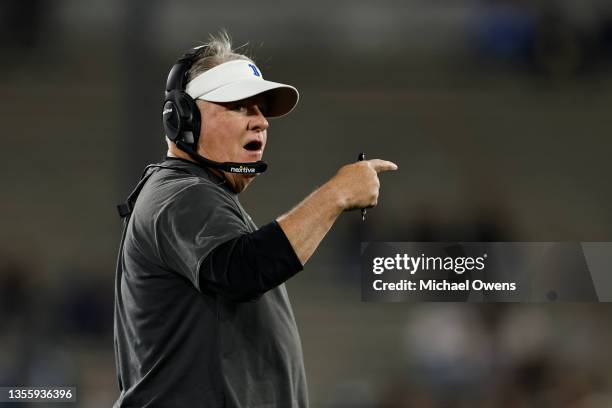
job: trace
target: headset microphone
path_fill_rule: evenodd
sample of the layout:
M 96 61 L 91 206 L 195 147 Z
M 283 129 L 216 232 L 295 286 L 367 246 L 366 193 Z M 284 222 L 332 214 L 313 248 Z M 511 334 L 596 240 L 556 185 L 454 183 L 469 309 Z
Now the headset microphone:
M 228 162 L 219 162 L 213 161 L 202 156 L 196 152 L 186 143 L 181 140 L 177 140 L 176 143 L 177 147 L 187 153 L 193 159 L 201 165 L 207 167 L 212 167 L 227 172 L 241 174 L 256 174 L 265 172 L 267 168 L 267 162 L 261 161 L 244 163 Z

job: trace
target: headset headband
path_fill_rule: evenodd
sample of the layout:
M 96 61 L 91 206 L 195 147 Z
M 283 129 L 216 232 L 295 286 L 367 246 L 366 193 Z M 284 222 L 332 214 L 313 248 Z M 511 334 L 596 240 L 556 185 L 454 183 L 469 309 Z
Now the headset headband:
M 187 74 L 201 51 L 202 47 L 196 47 L 184 54 L 175 64 L 171 69 L 168 76 L 166 84 L 166 96 L 169 91 L 177 90 L 185 91 Z

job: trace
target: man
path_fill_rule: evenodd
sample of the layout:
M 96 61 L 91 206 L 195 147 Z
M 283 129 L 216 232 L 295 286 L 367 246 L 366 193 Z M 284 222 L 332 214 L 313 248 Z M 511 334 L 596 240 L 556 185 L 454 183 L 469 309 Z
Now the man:
M 123 210 L 128 215 L 117 265 L 115 315 L 115 345 L 120 395 L 114 407 L 307 407 L 308 403 L 301 344 L 284 282 L 301 270 L 339 215 L 345 210 L 376 206 L 379 187 L 377 172 L 397 169 L 394 163 L 381 160 L 363 161 L 345 166 L 332 178 L 290 211 L 258 229 L 238 201 L 238 196 L 265 167 L 261 161 L 267 142 L 268 117 L 282 116 L 293 109 L 298 99 L 297 90 L 290 86 L 264 80 L 258 67 L 247 57 L 233 52 L 227 34 L 222 34 L 183 58 L 173 67 L 168 80 L 163 116 L 169 146 L 166 160 L 148 170 Z

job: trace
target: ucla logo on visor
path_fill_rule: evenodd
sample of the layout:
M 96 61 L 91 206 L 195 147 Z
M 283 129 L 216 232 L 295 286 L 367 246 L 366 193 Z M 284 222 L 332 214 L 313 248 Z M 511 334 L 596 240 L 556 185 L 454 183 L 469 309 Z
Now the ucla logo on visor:
M 260 77 L 261 76 L 256 66 L 252 64 L 248 64 L 249 67 L 253 70 L 253 74 L 258 77 Z

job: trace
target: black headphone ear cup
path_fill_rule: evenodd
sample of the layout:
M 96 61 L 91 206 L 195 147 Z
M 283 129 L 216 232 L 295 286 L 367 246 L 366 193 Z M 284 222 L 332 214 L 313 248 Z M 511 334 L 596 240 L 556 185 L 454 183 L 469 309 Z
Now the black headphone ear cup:
M 166 135 L 171 141 L 175 141 L 178 137 L 181 126 L 180 116 L 178 110 L 176 103 L 172 100 L 166 100 L 163 105 L 162 118 L 164 130 Z
M 175 141 L 180 137 L 185 125 L 179 99 L 180 99 L 179 91 L 171 91 L 166 94 L 162 112 L 162 119 L 163 125 L 166 135 L 171 141 Z
M 168 138 L 173 141 L 181 140 L 193 147 L 197 146 L 200 127 L 200 113 L 196 103 L 190 96 L 183 91 L 175 90 L 167 93 L 164 104 L 163 111 L 163 121 L 164 129 Z
M 176 101 L 179 114 L 181 118 L 181 128 L 178 138 L 192 147 L 192 148 L 197 149 L 197 142 L 199 134 L 200 113 L 196 103 L 189 95 L 184 92 L 179 92 L 176 97 Z

